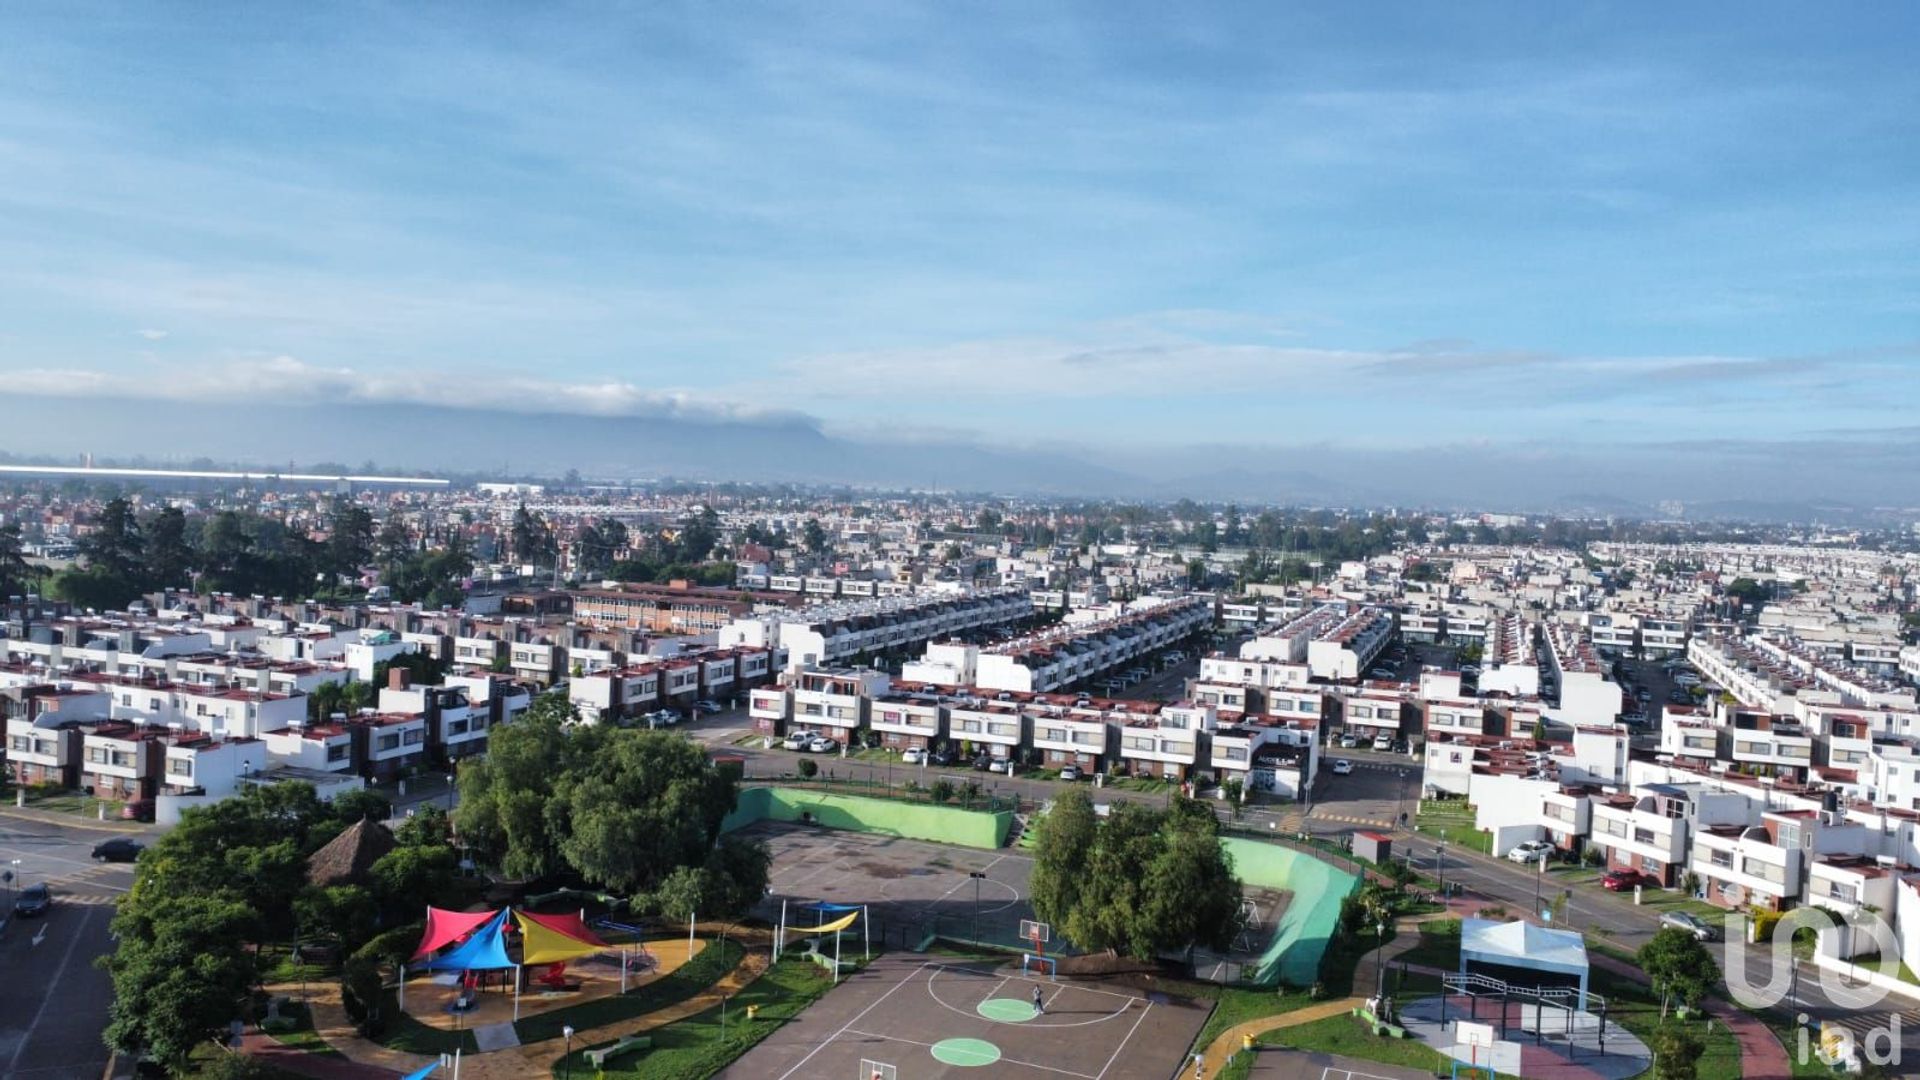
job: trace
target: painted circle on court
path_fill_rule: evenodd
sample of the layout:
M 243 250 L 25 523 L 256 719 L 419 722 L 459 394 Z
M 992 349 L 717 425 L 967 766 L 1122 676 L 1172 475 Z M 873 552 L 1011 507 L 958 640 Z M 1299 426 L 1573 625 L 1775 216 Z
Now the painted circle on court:
M 1030 1001 L 1014 998 L 985 998 L 977 1004 L 976 1010 L 982 1017 L 999 1022 L 1024 1022 L 1034 1019 L 1038 1014 Z
M 945 1064 L 966 1067 L 979 1067 L 993 1064 L 1001 1059 L 1001 1051 L 997 1046 L 984 1040 L 969 1038 L 951 1038 L 936 1043 L 929 1049 L 935 1059 Z

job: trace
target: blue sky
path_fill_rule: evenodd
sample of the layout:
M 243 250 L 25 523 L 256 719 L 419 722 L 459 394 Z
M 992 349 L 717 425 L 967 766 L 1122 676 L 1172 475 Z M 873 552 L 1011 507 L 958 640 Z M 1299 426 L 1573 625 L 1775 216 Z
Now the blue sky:
M 45 5 L 10 11 L 0 52 L 0 374 L 17 392 L 284 401 L 436 401 L 488 409 L 756 420 L 798 414 L 852 437 L 1068 445 L 1136 456 L 1179 445 L 1393 447 L 1865 438 L 1912 427 L 1920 389 L 1920 9 L 1906 4 L 911 5 L 806 3 L 779 5 Z

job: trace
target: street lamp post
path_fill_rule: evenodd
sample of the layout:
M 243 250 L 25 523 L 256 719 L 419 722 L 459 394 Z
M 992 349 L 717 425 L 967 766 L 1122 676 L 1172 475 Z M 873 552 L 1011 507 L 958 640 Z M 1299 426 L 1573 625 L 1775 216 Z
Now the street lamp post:
M 975 883 L 975 906 L 973 910 L 973 927 L 972 940 L 976 946 L 979 941 L 978 924 L 981 900 L 980 896 L 981 882 L 986 876 L 985 872 L 973 871 L 968 873 Z
M 570 1025 L 563 1025 L 562 1031 L 565 1042 L 565 1051 L 563 1071 L 564 1080 L 570 1080 L 571 1068 L 571 1040 L 575 1033 L 575 1029 Z
M 450 772 L 447 775 L 447 807 L 449 814 L 454 810 L 455 778 L 454 773 Z
M 1544 876 L 1547 861 L 1548 853 L 1543 852 L 1537 863 L 1535 881 L 1535 893 L 1533 909 L 1537 917 L 1540 911 L 1540 898 L 1541 882 Z
M 1443 903 L 1446 897 L 1444 874 L 1444 855 L 1447 841 L 1443 838 L 1438 841 L 1436 852 L 1436 869 L 1440 895 Z

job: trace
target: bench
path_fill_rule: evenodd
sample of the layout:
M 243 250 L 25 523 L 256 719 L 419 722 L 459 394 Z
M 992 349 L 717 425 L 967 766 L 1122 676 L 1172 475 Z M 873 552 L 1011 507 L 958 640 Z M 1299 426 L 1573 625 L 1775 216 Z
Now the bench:
M 649 1049 L 652 1044 L 651 1036 L 627 1036 L 608 1046 L 583 1052 L 583 1058 L 596 1069 L 604 1069 L 608 1060 L 630 1051 Z

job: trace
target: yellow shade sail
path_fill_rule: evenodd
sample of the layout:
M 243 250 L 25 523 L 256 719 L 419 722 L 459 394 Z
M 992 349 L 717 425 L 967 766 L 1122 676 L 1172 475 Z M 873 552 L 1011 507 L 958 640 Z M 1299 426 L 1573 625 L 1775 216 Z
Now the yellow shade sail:
M 515 916 L 522 933 L 522 965 L 557 963 L 595 954 L 603 950 L 602 946 L 582 942 L 534 922 L 516 910 Z

